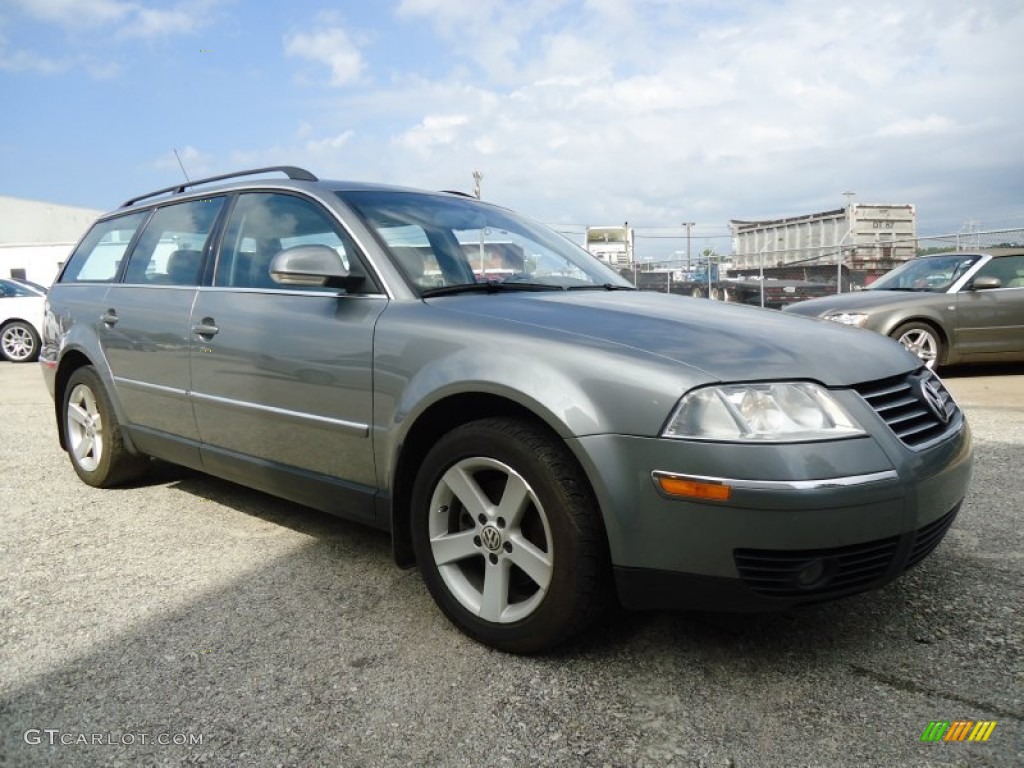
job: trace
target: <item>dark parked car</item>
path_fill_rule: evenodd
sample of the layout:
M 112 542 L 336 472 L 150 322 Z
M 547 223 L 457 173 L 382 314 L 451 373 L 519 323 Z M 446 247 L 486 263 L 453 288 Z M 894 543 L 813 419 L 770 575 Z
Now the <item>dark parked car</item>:
M 764 310 L 639 291 L 570 241 L 501 207 L 459 195 L 318 179 L 303 169 L 287 167 L 215 177 L 135 198 L 98 220 L 74 251 L 49 293 L 41 365 L 54 402 L 59 440 L 83 482 L 105 488 L 139 475 L 151 456 L 178 463 L 390 531 L 398 564 L 417 565 L 441 610 L 468 635 L 502 650 L 527 653 L 545 649 L 582 630 L 615 598 L 629 607 L 769 611 L 843 596 L 884 585 L 931 553 L 949 528 L 965 496 L 971 467 L 971 442 L 965 418 L 938 378 L 905 350 L 873 335 Z M 268 170 L 284 171 L 288 180 L 257 178 Z
M 1024 249 L 1002 249 L 983 252 L 941 254 L 912 260 L 884 275 L 864 291 L 835 295 L 790 305 L 785 311 L 872 330 L 897 340 L 914 353 L 930 368 L 946 364 L 962 363 L 1024 361 Z

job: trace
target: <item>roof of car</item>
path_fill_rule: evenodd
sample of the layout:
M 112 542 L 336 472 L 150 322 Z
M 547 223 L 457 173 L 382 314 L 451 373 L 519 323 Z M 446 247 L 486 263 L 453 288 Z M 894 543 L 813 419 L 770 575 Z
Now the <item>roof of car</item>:
M 145 201 L 144 205 L 164 203 L 177 197 L 228 191 L 261 186 L 280 188 L 311 189 L 311 187 L 328 188 L 335 191 L 400 191 L 431 194 L 427 191 L 403 186 L 346 180 L 321 179 L 305 169 L 294 166 L 271 166 L 218 175 L 184 182 L 130 198 L 118 208 L 116 212 L 122 212 Z M 267 178 L 249 178 L 276 172 L 284 173 L 287 179 Z M 435 194 L 451 194 L 468 197 L 466 193 L 455 191 L 443 191 Z

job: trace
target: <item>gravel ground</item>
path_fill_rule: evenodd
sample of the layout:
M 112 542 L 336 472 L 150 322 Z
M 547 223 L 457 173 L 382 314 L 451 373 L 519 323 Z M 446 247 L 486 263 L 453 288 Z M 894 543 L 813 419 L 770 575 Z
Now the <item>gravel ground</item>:
M 937 552 L 900 581 L 876 593 L 778 615 L 616 614 L 578 642 L 544 658 L 517 658 L 489 650 L 462 637 L 436 611 L 417 574 L 395 568 L 384 535 L 196 473 L 161 465 L 145 482 L 122 490 L 96 491 L 79 482 L 56 444 L 52 407 L 36 367 L 0 363 L 3 429 L 0 451 L 0 567 L 0 765 L 9 766 L 428 766 L 1024 766 L 1024 628 L 1021 512 L 1024 508 L 1024 384 L 998 403 L 999 379 L 972 405 L 969 378 L 950 380 L 976 430 L 977 464 L 972 490 L 954 528 Z M 997 720 L 987 743 L 921 743 L 920 736 L 930 720 Z

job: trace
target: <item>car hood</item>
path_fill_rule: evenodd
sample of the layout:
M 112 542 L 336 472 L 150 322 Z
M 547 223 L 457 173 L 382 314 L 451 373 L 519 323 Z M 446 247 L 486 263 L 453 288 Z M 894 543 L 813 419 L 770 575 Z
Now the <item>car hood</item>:
M 797 314 L 819 316 L 832 311 L 851 311 L 912 306 L 918 304 L 942 304 L 949 300 L 949 296 L 943 293 L 878 290 L 864 290 L 828 296 L 795 303 L 787 307 L 785 311 Z
M 919 367 L 920 362 L 900 345 L 871 332 L 827 322 L 786 315 L 781 312 L 651 292 L 617 291 L 611 292 L 583 291 L 451 296 L 426 300 L 428 304 L 448 311 L 520 325 L 523 332 L 529 329 L 540 338 L 572 342 L 572 336 L 632 351 L 636 355 L 650 357 L 704 371 L 712 380 L 729 381 L 812 379 L 829 386 L 842 386 L 901 374 Z

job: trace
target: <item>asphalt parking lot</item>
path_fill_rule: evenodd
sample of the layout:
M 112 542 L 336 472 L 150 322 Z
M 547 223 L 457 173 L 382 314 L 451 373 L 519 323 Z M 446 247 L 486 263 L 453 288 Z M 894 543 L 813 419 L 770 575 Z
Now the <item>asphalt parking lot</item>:
M 976 467 L 971 493 L 945 542 L 922 565 L 880 592 L 775 615 L 615 614 L 580 641 L 542 658 L 514 658 L 479 646 L 455 631 L 436 610 L 417 574 L 394 567 L 384 535 L 193 472 L 160 465 L 143 483 L 104 492 L 81 484 L 56 444 L 52 405 L 36 366 L 0 363 L 3 430 L 0 445 L 0 566 L 0 765 L 9 766 L 313 766 L 440 765 L 465 766 L 1008 766 L 1024 764 L 1024 578 L 1024 368 L 949 370 L 946 381 L 969 415 L 976 439 Z M 996 721 L 985 743 L 922 743 L 924 728 L 936 721 Z

